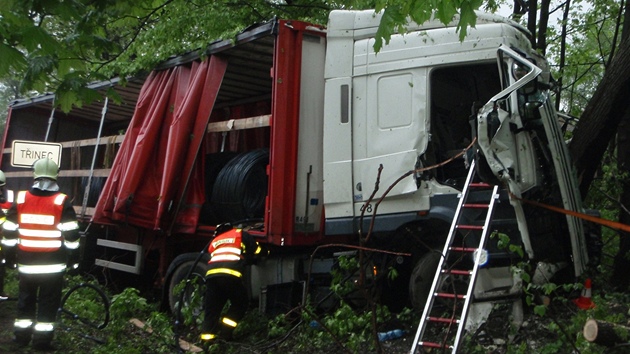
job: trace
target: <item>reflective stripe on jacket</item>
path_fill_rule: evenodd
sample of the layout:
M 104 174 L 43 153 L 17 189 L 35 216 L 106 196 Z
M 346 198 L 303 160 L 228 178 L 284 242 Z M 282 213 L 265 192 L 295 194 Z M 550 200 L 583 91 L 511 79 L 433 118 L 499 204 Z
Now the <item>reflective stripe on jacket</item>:
M 59 193 L 49 196 L 36 196 L 26 191 L 20 191 L 17 197 L 18 227 L 19 235 L 18 246 L 21 250 L 29 252 L 53 252 L 58 250 L 62 247 L 63 239 L 61 227 L 60 223 L 65 199 L 67 197 L 64 193 Z
M 208 248 L 208 251 L 212 258 L 208 261 L 209 269 L 206 274 L 206 276 L 218 274 L 227 274 L 242 278 L 242 272 L 241 272 L 243 256 L 242 241 L 242 229 L 233 229 L 218 236 L 211 242 Z
M 5 198 L 6 196 L 5 202 L 1 203 L 0 202 L 0 207 L 5 214 L 6 214 L 9 209 L 12 205 L 14 200 L 14 194 L 12 190 L 8 190 L 6 191 L 5 192 Z

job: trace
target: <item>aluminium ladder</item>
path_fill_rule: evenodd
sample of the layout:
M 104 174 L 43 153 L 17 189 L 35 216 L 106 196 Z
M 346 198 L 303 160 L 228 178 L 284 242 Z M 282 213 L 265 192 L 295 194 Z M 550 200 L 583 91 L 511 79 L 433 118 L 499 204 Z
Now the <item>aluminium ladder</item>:
M 498 198 L 498 186 L 494 186 L 481 182 L 476 182 L 475 161 L 472 160 L 464 187 L 459 197 L 459 203 L 444 246 L 427 300 L 416 334 L 410 354 L 415 354 L 417 347 L 438 349 L 442 349 L 441 353 L 445 352 L 456 353 L 463 334 L 468 310 L 471 300 L 477 274 L 480 264 L 486 262 L 482 258 L 483 250 L 491 221 L 495 202 Z M 485 220 L 483 225 L 471 225 L 463 223 L 462 214 L 466 211 L 474 211 L 485 214 Z M 476 247 L 466 246 L 462 241 L 460 246 L 455 244 L 455 236 L 458 232 L 465 233 L 467 238 L 472 238 Z M 448 304 L 449 315 L 432 313 L 437 301 Z M 466 203 L 472 189 L 477 190 L 485 190 L 485 192 L 475 194 L 475 198 L 484 199 L 484 202 Z M 462 278 L 467 289 L 458 294 L 458 289 L 455 285 L 454 277 Z M 429 341 L 427 329 L 431 330 L 430 336 L 439 340 Z M 443 289 L 446 284 L 447 289 L 439 292 L 438 288 Z M 456 333 L 453 326 L 457 325 Z

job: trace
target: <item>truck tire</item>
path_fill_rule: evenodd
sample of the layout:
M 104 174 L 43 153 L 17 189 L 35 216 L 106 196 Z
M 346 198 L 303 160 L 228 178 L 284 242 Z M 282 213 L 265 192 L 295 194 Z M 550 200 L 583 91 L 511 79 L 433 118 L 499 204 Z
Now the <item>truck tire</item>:
M 182 295 L 181 292 L 177 292 L 177 286 L 183 281 L 185 281 L 194 264 L 194 268 L 190 276 L 194 280 L 193 284 L 195 284 L 198 288 L 202 288 L 205 283 L 205 278 L 206 266 L 208 259 L 208 255 L 206 254 L 198 261 L 199 253 L 186 253 L 176 257 L 171 264 L 167 272 L 165 287 L 167 291 L 168 307 L 172 313 L 176 313 L 177 309 L 176 305 L 180 300 Z M 184 303 L 190 303 L 190 295 L 193 290 L 189 286 L 184 297 Z
M 424 254 L 416 264 L 410 278 L 410 283 L 409 288 L 412 305 L 415 311 L 422 313 L 426 304 L 440 259 L 442 251 L 434 250 Z M 445 277 L 441 277 L 441 281 L 437 286 L 436 291 L 441 292 L 465 294 L 468 284 L 466 280 L 467 276 L 453 275 Z M 451 299 L 436 298 L 434 305 L 442 306 L 448 310 L 454 307 Z
M 414 267 L 410 278 L 409 287 L 409 293 L 412 306 L 418 312 L 422 312 L 426 303 L 439 262 L 441 255 L 440 251 L 435 250 L 429 251 L 422 255 Z

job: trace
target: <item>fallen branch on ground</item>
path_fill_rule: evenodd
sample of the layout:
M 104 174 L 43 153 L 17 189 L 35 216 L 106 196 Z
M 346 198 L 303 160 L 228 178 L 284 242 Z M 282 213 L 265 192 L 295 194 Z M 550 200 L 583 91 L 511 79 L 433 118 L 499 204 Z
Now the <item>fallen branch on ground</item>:
M 180 338 L 179 341 L 179 345 L 181 349 L 186 351 L 188 352 L 199 353 L 203 352 L 203 349 L 194 345 L 194 344 L 188 342 Z M 153 332 L 152 328 L 145 328 L 146 326 L 147 325 L 140 320 L 135 318 L 133 318 L 128 321 L 137 327 L 144 330 L 148 333 L 152 333 Z
M 624 331 L 630 334 L 630 328 L 613 323 L 592 319 L 588 319 L 583 328 L 583 334 L 585 339 L 590 342 L 608 347 L 612 347 L 625 342 L 617 333 L 617 331 Z

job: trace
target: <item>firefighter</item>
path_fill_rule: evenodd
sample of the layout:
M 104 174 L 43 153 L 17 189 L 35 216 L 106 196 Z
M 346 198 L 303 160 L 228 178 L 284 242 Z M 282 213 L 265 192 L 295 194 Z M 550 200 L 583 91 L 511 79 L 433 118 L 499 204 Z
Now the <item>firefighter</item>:
M 0 170 L 0 206 L 5 215 L 13 203 L 14 195 L 12 190 L 6 190 L 6 177 L 3 171 Z
M 6 184 L 6 177 L 3 171 L 0 170 L 0 206 L 1 210 L 0 215 L 0 225 L 2 225 L 6 219 L 6 214 L 8 210 L 12 204 L 13 200 L 13 191 L 9 190 L 5 190 Z M 6 262 L 2 249 L 2 245 L 0 243 L 0 296 L 4 296 L 4 280 L 6 272 L 5 266 Z
M 224 233 L 219 226 L 215 239 L 208 245 L 208 252 L 210 256 L 208 263 L 206 277 L 205 314 L 202 330 L 201 340 L 209 342 L 219 337 L 229 340 L 232 336 L 233 331 L 246 312 L 248 305 L 248 294 L 243 277 L 246 265 L 253 263 L 256 257 L 260 256 L 262 249 L 250 234 L 240 229 L 230 229 Z M 230 305 L 225 314 L 221 312 L 229 299 Z
M 67 196 L 59 191 L 57 180 L 59 168 L 55 162 L 49 159 L 38 159 L 33 165 L 34 182 L 30 190 L 18 192 L 13 204 L 7 213 L 3 229 L 3 244 L 8 253 L 12 253 L 11 260 L 17 264 L 19 280 L 19 290 L 17 316 L 14 323 L 15 342 L 22 346 L 28 345 L 31 340 L 33 348 L 39 350 L 51 350 L 57 311 L 61 299 L 64 273 L 69 265 L 74 268 L 79 266 L 73 261 L 78 260 L 79 234 L 78 224 L 75 211 Z

